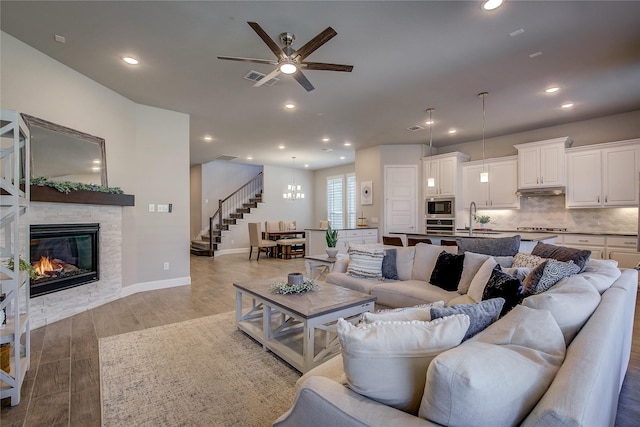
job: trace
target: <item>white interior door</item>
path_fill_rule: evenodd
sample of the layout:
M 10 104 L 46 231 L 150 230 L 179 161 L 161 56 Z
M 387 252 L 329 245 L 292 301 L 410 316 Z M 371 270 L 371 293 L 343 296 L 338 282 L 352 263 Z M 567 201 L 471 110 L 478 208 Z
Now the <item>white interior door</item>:
M 385 166 L 385 181 L 384 185 L 385 199 L 385 228 L 384 233 L 397 232 L 421 232 L 417 222 L 418 213 L 417 178 L 418 173 L 417 166 L 413 165 L 404 165 L 402 166 Z

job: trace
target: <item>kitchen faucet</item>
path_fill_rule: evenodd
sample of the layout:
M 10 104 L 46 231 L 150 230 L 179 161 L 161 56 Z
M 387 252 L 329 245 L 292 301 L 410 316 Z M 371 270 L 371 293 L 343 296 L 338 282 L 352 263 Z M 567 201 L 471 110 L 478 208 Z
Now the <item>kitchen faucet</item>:
M 469 211 L 470 209 L 469 218 L 469 236 L 472 237 L 473 235 L 473 225 L 476 219 L 476 215 L 477 209 L 475 202 L 471 201 L 470 206 Z

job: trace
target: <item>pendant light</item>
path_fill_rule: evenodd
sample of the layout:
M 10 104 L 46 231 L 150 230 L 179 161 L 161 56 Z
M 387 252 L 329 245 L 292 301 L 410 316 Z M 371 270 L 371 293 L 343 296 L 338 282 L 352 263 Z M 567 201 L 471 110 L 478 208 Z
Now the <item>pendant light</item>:
M 482 170 L 480 174 L 480 182 L 485 183 L 489 182 L 489 175 L 485 168 L 485 98 L 488 94 L 488 92 L 483 92 L 478 94 L 478 97 L 482 98 L 482 111 L 483 115 L 482 122 Z
M 302 191 L 301 185 L 295 185 L 295 161 L 296 157 L 293 155 L 293 170 L 292 183 L 287 185 L 287 190 L 283 194 L 283 198 L 289 200 L 294 201 L 299 199 L 303 199 L 306 197 Z
M 434 108 L 430 108 L 426 110 L 429 114 L 429 127 L 430 131 L 429 144 L 429 171 L 427 181 L 427 187 L 435 187 L 435 179 L 432 174 L 432 131 L 433 123 L 432 114 L 435 110 Z

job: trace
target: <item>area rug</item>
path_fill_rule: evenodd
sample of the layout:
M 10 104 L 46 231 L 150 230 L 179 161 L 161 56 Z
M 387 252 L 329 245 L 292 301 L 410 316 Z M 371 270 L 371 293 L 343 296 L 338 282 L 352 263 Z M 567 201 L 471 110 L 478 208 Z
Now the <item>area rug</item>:
M 295 398 L 294 385 L 300 374 L 273 354 L 264 351 L 260 345 L 234 327 L 234 312 L 230 312 L 100 339 L 99 345 L 102 410 L 102 424 L 108 426 L 268 426 L 291 406 Z

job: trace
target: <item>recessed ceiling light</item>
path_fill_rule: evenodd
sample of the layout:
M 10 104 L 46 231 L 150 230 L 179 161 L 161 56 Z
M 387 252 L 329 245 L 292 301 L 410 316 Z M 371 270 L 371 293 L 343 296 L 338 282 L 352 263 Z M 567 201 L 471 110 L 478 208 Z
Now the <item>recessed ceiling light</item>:
M 309 164 L 305 164 L 304 167 L 307 168 L 309 167 Z
M 101 164 L 101 160 L 99 159 L 94 159 L 93 162 L 95 164 Z
M 285 103 L 285 108 L 289 109 L 293 109 L 295 108 L 295 104 L 291 103 L 287 103 L 286 105 Z
M 253 160 L 253 157 L 251 156 L 247 156 L 247 158 L 245 159 L 249 160 Z
M 329 142 L 330 140 L 330 138 L 326 137 L 322 138 L 322 141 L 325 142 Z
M 207 135 L 203 137 L 204 140 L 208 142 L 212 141 L 214 139 L 211 136 Z
M 451 129 L 447 132 L 450 134 L 454 134 L 458 131 L 455 129 Z
M 139 63 L 139 61 L 135 58 L 126 56 L 122 58 L 123 61 L 130 65 L 138 65 Z
M 285 148 L 285 145 L 281 144 L 277 147 L 280 149 L 281 149 L 281 150 Z
M 101 169 L 102 168 L 95 166 L 97 167 L 92 167 L 92 171 L 100 171 Z
M 433 120 L 429 120 L 425 122 L 426 125 L 430 125 L 434 124 L 434 121 Z
M 503 0 L 487 0 L 482 3 L 482 8 L 487 11 L 494 10 L 503 4 Z
M 351 146 L 351 143 L 350 142 L 346 142 L 345 141 L 344 146 Z
M 544 92 L 549 93 L 554 93 L 559 91 L 559 87 L 550 87 L 544 90 L 546 91 Z
M 566 103 L 561 105 L 561 108 L 566 109 L 572 108 L 575 105 L 572 103 Z
M 345 156 L 340 156 L 340 160 L 345 160 Z

